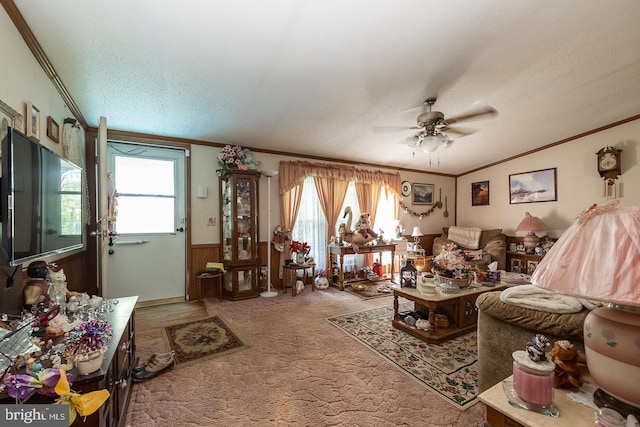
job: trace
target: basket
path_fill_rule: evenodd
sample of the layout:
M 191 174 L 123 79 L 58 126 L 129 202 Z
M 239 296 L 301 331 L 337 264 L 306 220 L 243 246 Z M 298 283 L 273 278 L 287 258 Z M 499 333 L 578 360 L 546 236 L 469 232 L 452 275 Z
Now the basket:
M 435 271 L 435 283 L 440 284 L 456 286 L 462 289 L 467 288 L 471 285 L 472 281 L 471 282 L 471 277 L 464 278 L 458 279 L 460 278 L 453 278 L 441 276 Z

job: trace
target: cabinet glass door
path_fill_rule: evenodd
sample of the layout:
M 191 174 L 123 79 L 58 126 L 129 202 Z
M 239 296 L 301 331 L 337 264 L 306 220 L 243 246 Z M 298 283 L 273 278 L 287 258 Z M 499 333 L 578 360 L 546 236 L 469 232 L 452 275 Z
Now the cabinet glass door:
M 222 242 L 221 242 L 223 249 L 223 260 L 228 261 L 232 261 L 233 250 L 232 246 L 233 242 L 232 232 L 233 228 L 233 220 L 231 211 L 233 206 L 231 202 L 232 198 L 232 187 L 228 179 L 221 180 L 222 192 Z
M 237 178 L 236 184 L 237 240 L 237 258 L 239 261 L 252 259 L 252 238 L 254 231 L 252 228 L 252 181 L 246 178 Z

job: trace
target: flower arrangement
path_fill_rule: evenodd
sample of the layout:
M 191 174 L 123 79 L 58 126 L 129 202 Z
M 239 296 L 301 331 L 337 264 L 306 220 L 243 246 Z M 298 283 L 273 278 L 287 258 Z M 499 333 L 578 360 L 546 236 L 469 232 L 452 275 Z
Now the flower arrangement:
M 309 246 L 307 242 L 301 242 L 293 240 L 290 244 L 289 247 L 291 252 L 294 253 L 300 253 L 305 254 L 309 252 L 310 252 L 311 247 Z
M 43 395 L 53 397 L 58 396 L 55 391 L 55 387 L 59 380 L 61 375 L 61 369 L 47 368 L 31 375 L 25 374 L 16 374 L 7 376 L 4 381 L 8 395 L 13 398 L 19 399 L 23 399 L 29 396 L 34 392 Z M 71 374 L 66 373 L 69 381 L 71 378 Z
M 111 340 L 112 333 L 112 328 L 110 324 L 103 320 L 92 320 L 75 327 L 68 334 L 65 343 L 65 354 L 73 359 L 80 359 L 87 355 L 96 351 L 102 352 L 106 350 L 106 346 Z
M 103 389 L 83 394 L 73 392 L 70 387 L 72 376 L 61 369 L 50 368 L 46 368 L 33 375 L 20 374 L 10 375 L 5 378 L 4 383 L 6 387 L 8 396 L 18 399 L 25 399 L 35 392 L 39 394 L 51 397 L 60 396 L 55 400 L 55 404 L 64 404 L 69 405 L 69 426 L 73 423 L 78 414 L 85 417 L 93 413 L 100 408 L 110 395 L 109 391 Z
M 226 145 L 218 155 L 218 161 L 220 166 L 224 169 L 238 168 L 239 169 L 245 169 L 249 168 L 245 165 L 246 156 L 241 146 L 236 145 L 236 146 Z
M 471 253 L 459 250 L 455 244 L 450 244 L 445 246 L 444 250 L 440 254 L 433 258 L 431 266 L 432 268 L 432 272 L 443 277 L 458 279 L 466 279 L 475 269 L 475 265 L 472 261 L 475 256 Z

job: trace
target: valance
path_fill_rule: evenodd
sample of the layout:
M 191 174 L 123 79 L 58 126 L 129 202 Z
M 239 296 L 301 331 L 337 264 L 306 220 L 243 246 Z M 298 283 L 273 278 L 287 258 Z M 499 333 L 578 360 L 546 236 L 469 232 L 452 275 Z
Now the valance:
M 345 181 L 353 181 L 363 183 L 379 184 L 383 186 L 398 198 L 401 198 L 401 178 L 399 173 L 387 172 L 379 170 L 366 170 L 348 166 L 341 166 L 333 164 L 315 163 L 304 161 L 281 161 L 279 169 L 280 194 L 284 193 L 301 184 L 309 176 L 329 178 Z

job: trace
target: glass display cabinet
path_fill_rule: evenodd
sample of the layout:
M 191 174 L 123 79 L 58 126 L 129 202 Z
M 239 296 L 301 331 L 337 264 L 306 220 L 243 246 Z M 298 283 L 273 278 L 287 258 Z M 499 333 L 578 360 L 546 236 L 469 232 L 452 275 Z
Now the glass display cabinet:
M 236 300 L 257 297 L 259 293 L 259 272 L 260 262 L 258 248 L 258 184 L 261 174 L 254 170 L 231 170 L 220 173 L 220 195 L 221 223 L 220 256 L 225 268 L 222 293 L 224 299 Z

